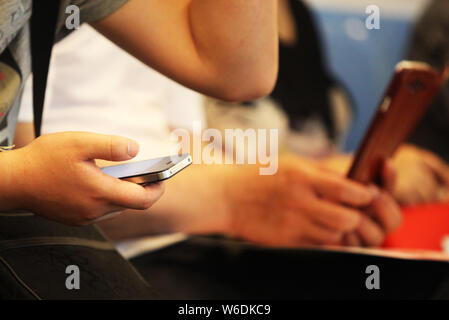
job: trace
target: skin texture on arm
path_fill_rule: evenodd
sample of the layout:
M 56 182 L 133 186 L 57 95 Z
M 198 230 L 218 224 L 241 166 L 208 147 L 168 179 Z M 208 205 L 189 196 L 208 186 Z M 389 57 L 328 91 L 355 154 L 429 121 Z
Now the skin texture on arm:
M 10 210 L 17 209 L 18 200 L 14 188 L 13 189 L 14 184 L 12 176 L 13 168 L 13 157 L 10 156 L 16 151 L 9 151 L 5 152 L 0 152 L 0 166 L 2 169 L 2 177 L 0 180 L 0 211 Z
M 131 0 L 116 12 L 104 19 L 91 24 L 99 31 L 114 42 L 148 65 L 178 82 L 197 91 L 223 100 L 234 101 L 251 100 L 268 94 L 273 88 L 277 74 L 278 44 L 277 17 L 277 0 L 163 0 Z
M 320 168 L 315 162 L 301 158 L 286 156 L 281 158 L 278 174 L 271 176 L 262 176 L 258 174 L 258 167 L 253 165 L 238 166 L 204 165 L 193 166 L 167 182 L 167 195 L 150 209 L 142 212 L 131 210 L 114 219 L 99 223 L 107 235 L 115 240 L 160 233 L 181 232 L 192 234 L 207 234 L 220 233 L 266 245 L 289 247 L 330 244 L 341 244 L 345 233 L 353 231 L 363 222 L 364 228 L 361 233 L 363 244 L 371 246 L 378 245 L 383 239 L 384 233 L 382 229 L 369 219 L 363 219 L 363 208 L 377 202 L 374 214 L 383 216 L 389 209 L 389 219 L 397 220 L 390 223 L 396 225 L 400 211 L 391 211 L 391 202 L 379 203 L 376 198 L 380 190 L 359 185 Z
M 16 134 L 14 139 L 14 143 L 17 149 L 25 146 L 33 141 L 35 137 L 34 129 L 34 125 L 33 123 L 25 122 L 19 122 L 17 125 L 16 130 Z
M 224 170 L 223 166 L 192 165 L 174 177 L 166 181 L 165 195 L 148 211 L 127 210 L 121 215 L 113 219 L 99 223 L 105 233 L 114 240 L 132 238 L 144 236 L 180 232 L 191 234 L 224 234 L 228 232 L 229 221 L 227 204 L 224 194 L 223 182 L 228 170 Z

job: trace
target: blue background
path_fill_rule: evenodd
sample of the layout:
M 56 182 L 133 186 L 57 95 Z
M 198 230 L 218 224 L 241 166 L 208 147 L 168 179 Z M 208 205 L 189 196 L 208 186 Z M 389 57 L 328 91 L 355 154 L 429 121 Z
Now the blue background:
M 413 25 L 412 21 L 402 18 L 381 18 L 380 30 L 368 30 L 365 26 L 366 15 L 357 15 L 341 11 L 337 12 L 323 9 L 315 9 L 314 12 L 321 35 L 321 39 L 326 53 L 327 63 L 330 70 L 349 92 L 355 104 L 355 118 L 344 147 L 346 151 L 352 151 L 358 146 L 384 92 L 391 78 L 395 65 L 405 57 L 406 51 Z M 352 21 L 352 26 L 357 26 L 357 20 L 360 26 L 355 36 L 351 36 L 348 18 Z

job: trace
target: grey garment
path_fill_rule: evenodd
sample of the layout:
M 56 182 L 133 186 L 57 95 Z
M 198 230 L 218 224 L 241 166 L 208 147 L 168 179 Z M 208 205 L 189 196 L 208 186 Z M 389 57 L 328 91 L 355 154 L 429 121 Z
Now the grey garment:
M 80 20 L 81 24 L 90 22 L 100 20 L 104 18 L 117 10 L 125 4 L 129 0 L 60 0 L 61 4 L 59 17 L 57 25 L 57 33 L 56 37 L 58 41 L 59 40 L 67 35 L 74 30 L 68 30 L 65 26 L 65 21 L 68 16 L 65 11 L 69 5 L 77 5 L 80 9 Z
M 0 54 L 9 49 L 12 56 L 18 66 L 22 80 L 19 91 L 16 97 L 1 121 L 0 130 L 0 145 L 8 144 L 12 144 L 20 105 L 20 97 L 25 81 L 30 74 L 31 70 L 30 26 L 30 19 L 32 11 L 32 0 L 0 0 Z M 78 6 L 80 10 L 80 19 L 82 23 L 99 20 L 107 16 L 115 11 L 123 5 L 128 0 L 61 0 L 61 7 L 57 25 L 57 38 L 61 38 L 70 32 L 65 27 L 65 21 L 68 16 L 65 12 L 67 6 L 74 4 Z
M 29 32 L 29 20 L 31 16 L 32 0 L 26 0 L 18 1 L 16 0 L 0 0 L 0 54 L 8 47 L 20 70 L 22 80 L 18 95 L 14 100 L 12 106 L 7 107 L 6 112 L 2 120 L 2 124 L 0 132 L 0 144 L 11 144 L 12 142 L 20 104 L 19 97 L 24 83 L 23 79 L 27 78 L 30 72 L 30 55 Z M 7 82 L 4 86 L 8 86 Z M 3 81 L 8 81 L 8 78 Z

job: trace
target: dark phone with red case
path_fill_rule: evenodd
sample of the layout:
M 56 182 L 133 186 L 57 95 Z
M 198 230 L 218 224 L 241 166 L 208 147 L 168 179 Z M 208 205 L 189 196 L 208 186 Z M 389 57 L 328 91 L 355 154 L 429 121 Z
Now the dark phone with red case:
M 395 73 L 378 110 L 356 154 L 355 159 L 347 177 L 365 184 L 372 183 L 380 183 L 380 171 L 384 160 L 392 156 L 400 144 L 404 142 L 414 129 L 425 114 L 449 74 L 449 66 L 444 67 L 443 72 L 439 72 L 424 63 L 404 61 L 396 66 Z

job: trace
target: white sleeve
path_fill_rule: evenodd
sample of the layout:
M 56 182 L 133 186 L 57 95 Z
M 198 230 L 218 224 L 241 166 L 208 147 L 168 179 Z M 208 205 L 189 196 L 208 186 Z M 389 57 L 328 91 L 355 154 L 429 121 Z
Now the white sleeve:
M 191 131 L 194 122 L 200 122 L 204 128 L 206 126 L 203 105 L 203 96 L 199 93 L 185 87 L 169 79 L 168 84 L 168 99 L 165 110 L 169 125 L 173 128 L 183 128 Z
M 24 87 L 22 97 L 21 103 L 18 120 L 20 122 L 33 122 L 33 118 L 32 95 L 32 76 L 30 76 L 27 80 Z

